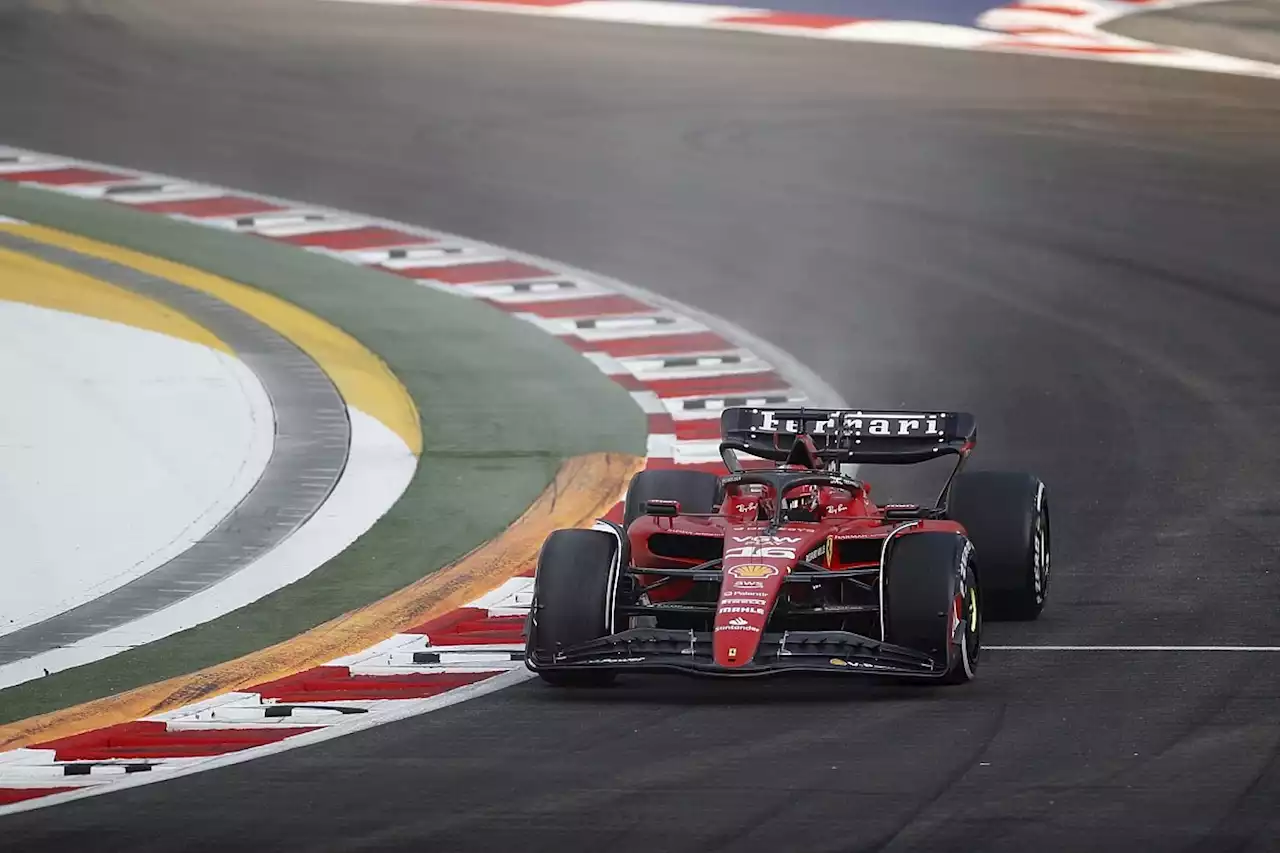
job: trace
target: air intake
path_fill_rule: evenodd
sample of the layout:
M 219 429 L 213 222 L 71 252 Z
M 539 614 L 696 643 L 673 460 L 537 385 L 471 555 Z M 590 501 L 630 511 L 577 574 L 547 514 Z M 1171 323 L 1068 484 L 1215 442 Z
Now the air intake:
M 879 563 L 884 541 L 883 537 L 873 539 L 858 539 L 836 540 L 836 552 L 839 565 L 846 566 L 853 564 Z
M 651 553 L 658 557 L 705 562 L 721 558 L 723 554 L 723 538 L 718 536 L 703 536 L 666 533 L 655 533 L 648 538 L 648 546 Z

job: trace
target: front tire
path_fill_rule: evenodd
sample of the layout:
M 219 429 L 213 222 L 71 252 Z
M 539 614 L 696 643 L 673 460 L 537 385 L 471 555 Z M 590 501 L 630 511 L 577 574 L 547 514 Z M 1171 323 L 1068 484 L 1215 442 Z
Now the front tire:
M 885 635 L 888 642 L 930 654 L 945 670 L 943 681 L 950 684 L 967 682 L 975 677 L 981 646 L 982 614 L 977 577 L 972 566 L 973 549 L 965 538 L 953 533 L 928 532 L 902 535 L 891 544 L 884 575 L 885 615 Z
M 719 478 L 710 472 L 671 470 L 648 470 L 637 473 L 632 479 L 627 492 L 624 511 L 624 527 L 629 528 L 632 522 L 645 515 L 645 504 L 651 500 L 673 500 L 679 502 L 682 513 L 712 513 L 719 498 Z
M 618 548 L 616 537 L 604 531 L 572 529 L 554 531 L 544 544 L 538 559 L 526 656 L 549 661 L 559 650 L 610 635 L 616 580 L 614 571 Z M 603 671 L 552 671 L 537 673 L 545 682 L 557 686 L 591 686 L 608 684 L 615 678 L 615 673 Z
M 952 487 L 947 516 L 963 525 L 975 547 L 977 570 L 981 578 L 987 619 L 1025 622 L 1038 618 L 1046 601 L 1050 569 L 1050 526 L 1048 496 L 1043 482 L 1031 474 L 1007 472 L 971 472 L 958 475 Z

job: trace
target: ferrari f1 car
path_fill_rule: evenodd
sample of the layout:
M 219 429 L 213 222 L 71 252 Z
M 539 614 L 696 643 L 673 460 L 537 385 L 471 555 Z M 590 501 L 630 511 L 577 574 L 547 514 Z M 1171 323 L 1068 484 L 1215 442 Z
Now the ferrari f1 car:
M 870 674 L 958 683 L 973 679 L 979 660 L 983 619 L 1035 620 L 1044 605 L 1050 570 L 1050 517 L 1045 485 L 1031 474 L 961 471 L 976 443 L 977 424 L 971 414 L 799 409 L 728 408 L 722 413 L 720 453 L 728 470 L 726 477 L 694 470 L 647 470 L 630 481 L 622 524 L 600 521 L 593 530 L 556 530 L 540 551 L 525 657 L 527 666 L 553 685 L 605 684 L 619 673 L 667 671 L 710 676 L 755 676 L 796 671 Z M 915 464 L 951 454 L 958 459 L 934 505 L 878 504 L 870 499 L 870 485 L 850 473 L 852 464 Z

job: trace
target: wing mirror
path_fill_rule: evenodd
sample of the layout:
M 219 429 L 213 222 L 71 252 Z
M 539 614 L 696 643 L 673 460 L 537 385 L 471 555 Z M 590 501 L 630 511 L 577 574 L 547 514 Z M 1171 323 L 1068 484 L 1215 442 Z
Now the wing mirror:
M 678 501 L 670 500 L 648 500 L 645 504 L 645 514 L 650 516 L 667 517 L 673 517 L 680 514 L 680 505 Z

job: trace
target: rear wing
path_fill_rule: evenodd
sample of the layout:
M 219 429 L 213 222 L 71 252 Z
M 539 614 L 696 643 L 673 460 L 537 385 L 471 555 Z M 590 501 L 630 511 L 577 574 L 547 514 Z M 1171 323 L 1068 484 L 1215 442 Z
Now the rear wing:
M 976 442 L 977 426 L 973 415 L 962 412 L 912 412 L 869 409 L 784 409 L 735 407 L 724 409 L 721 418 L 721 454 L 734 450 L 777 462 L 788 462 L 799 435 L 806 435 L 811 439 L 819 462 L 826 463 L 914 464 L 950 454 L 967 455 Z

